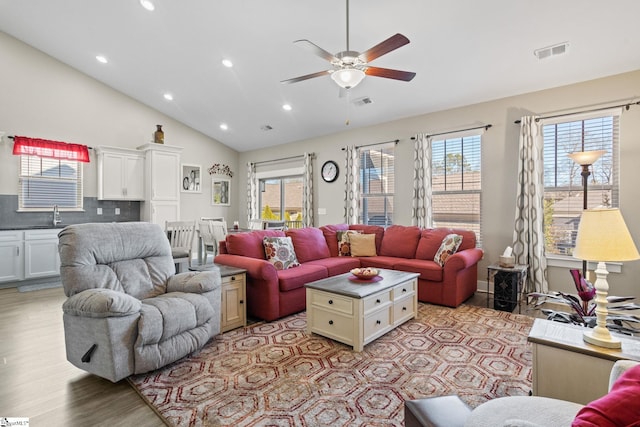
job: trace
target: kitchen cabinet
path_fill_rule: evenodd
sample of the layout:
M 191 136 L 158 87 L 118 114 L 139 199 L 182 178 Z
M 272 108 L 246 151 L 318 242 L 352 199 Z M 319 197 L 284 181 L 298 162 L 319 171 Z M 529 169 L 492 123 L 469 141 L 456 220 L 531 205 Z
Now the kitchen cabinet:
M 137 150 L 114 147 L 103 147 L 96 147 L 98 168 L 97 167 L 98 195 L 98 200 L 144 200 L 145 196 L 144 179 L 145 158 L 143 153 Z
M 11 230 L 9 231 L 0 231 L 0 282 L 7 282 L 23 280 L 24 276 L 24 254 L 23 231 L 19 230 Z
M 59 275 L 60 267 L 60 262 L 58 250 L 58 234 L 61 229 L 44 229 L 40 230 L 24 230 L 24 279 L 30 279 L 48 277 Z
M 180 220 L 181 153 L 183 148 L 164 144 L 148 143 L 137 148 L 144 154 L 145 160 L 145 198 L 141 205 L 141 220 L 158 224 L 164 227 L 166 221 L 175 221 Z

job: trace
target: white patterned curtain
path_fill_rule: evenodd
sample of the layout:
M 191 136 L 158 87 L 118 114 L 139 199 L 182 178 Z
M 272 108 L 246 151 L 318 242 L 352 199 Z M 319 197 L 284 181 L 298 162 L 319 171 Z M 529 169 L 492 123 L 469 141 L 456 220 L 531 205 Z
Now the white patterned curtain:
M 513 249 L 516 263 L 530 266 L 525 292 L 548 292 L 547 267 L 545 255 L 543 221 L 544 214 L 543 207 L 544 186 L 543 169 L 543 139 L 541 133 L 541 127 L 534 116 L 526 116 L 521 119 L 521 128 L 519 146 L 518 188 L 516 206 Z
M 344 219 L 347 224 L 358 224 L 358 202 L 359 198 L 358 189 L 358 176 L 359 172 L 358 157 L 358 149 L 354 146 L 349 146 L 345 148 L 346 155 L 345 166 L 345 202 Z
M 252 162 L 247 162 L 247 224 L 250 224 L 252 219 L 260 218 L 257 211 L 258 201 L 258 184 L 256 174 L 256 165 Z
M 414 149 L 414 169 L 413 190 L 412 213 L 412 225 L 416 225 L 421 228 L 428 228 L 432 227 L 432 210 L 431 163 L 431 140 L 424 134 L 417 134 Z
M 312 165 L 313 153 L 304 153 L 303 191 L 302 211 L 303 215 L 303 227 L 312 227 L 314 224 L 313 189 L 313 172 Z

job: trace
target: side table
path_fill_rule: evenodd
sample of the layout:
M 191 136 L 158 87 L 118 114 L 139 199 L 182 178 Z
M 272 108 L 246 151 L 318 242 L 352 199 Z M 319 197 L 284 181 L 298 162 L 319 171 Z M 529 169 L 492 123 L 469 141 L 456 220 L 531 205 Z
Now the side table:
M 494 283 L 494 309 L 504 311 L 512 312 L 517 304 L 518 308 L 518 313 L 521 313 L 522 292 L 524 292 L 525 284 L 528 270 L 528 266 L 517 264 L 512 267 L 503 267 L 498 264 L 492 264 L 487 267 L 487 307 L 489 307 L 490 293 L 490 286 L 492 279 Z
M 221 333 L 240 327 L 246 326 L 246 306 L 245 302 L 246 294 L 246 271 L 245 269 L 228 266 L 220 264 L 207 264 L 203 265 L 190 267 L 189 270 L 194 271 L 203 271 L 210 270 L 216 267 L 219 268 L 222 280 L 221 299 Z

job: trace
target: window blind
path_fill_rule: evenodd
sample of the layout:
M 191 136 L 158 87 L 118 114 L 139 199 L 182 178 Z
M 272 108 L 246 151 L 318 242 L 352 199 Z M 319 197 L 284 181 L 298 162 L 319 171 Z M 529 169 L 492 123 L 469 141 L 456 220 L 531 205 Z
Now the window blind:
M 395 143 L 362 147 L 358 149 L 359 162 L 360 200 L 359 222 L 365 224 L 387 226 L 393 224 L 394 210 L 395 175 Z
M 50 209 L 55 205 L 63 209 L 81 209 L 83 205 L 83 191 L 82 168 L 81 163 L 71 160 L 62 160 L 29 155 L 20 155 L 19 189 L 19 210 L 39 210 Z

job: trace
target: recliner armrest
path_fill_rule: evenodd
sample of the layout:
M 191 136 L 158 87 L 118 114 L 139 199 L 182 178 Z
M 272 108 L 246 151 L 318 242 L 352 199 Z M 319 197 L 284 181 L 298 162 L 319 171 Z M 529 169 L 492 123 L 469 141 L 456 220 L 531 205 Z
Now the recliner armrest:
M 216 269 L 213 270 L 198 272 L 191 271 L 177 274 L 170 277 L 167 283 L 167 292 L 181 292 L 201 294 L 214 290 L 221 287 L 221 282 L 220 271 Z
M 83 291 L 72 296 L 63 303 L 63 313 L 71 315 L 85 317 L 101 318 L 110 317 L 121 317 L 139 313 L 141 309 L 142 305 L 141 301 L 125 293 L 107 289 L 98 288 Z

